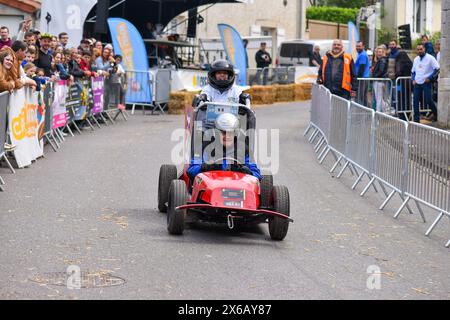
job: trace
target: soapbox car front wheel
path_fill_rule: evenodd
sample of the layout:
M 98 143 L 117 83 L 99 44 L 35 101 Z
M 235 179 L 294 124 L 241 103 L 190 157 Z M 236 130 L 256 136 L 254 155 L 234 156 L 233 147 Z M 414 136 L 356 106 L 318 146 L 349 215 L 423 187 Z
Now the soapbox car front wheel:
M 283 214 L 290 217 L 290 198 L 288 189 L 284 186 L 275 186 L 272 190 L 272 203 L 273 211 Z M 289 227 L 289 220 L 277 217 L 270 217 L 269 220 L 269 232 L 272 240 L 277 241 L 283 241 L 287 235 Z
M 158 208 L 161 213 L 167 213 L 167 204 L 169 195 L 169 191 L 172 181 L 177 179 L 177 170 L 176 166 L 172 165 L 163 165 L 160 170 L 159 178 L 158 191 Z
M 181 180 L 173 180 L 170 186 L 168 204 L 167 226 L 169 234 L 174 235 L 182 235 L 184 231 L 185 226 L 186 214 L 186 210 L 176 210 L 177 207 L 181 206 L 186 205 L 188 197 L 186 186 L 185 182 Z

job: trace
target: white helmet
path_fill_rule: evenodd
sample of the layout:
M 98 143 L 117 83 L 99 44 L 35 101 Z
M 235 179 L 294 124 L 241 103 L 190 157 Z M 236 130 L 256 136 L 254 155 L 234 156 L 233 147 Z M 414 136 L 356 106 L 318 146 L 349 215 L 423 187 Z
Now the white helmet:
M 235 134 L 239 131 L 240 127 L 240 123 L 238 118 L 234 115 L 230 113 L 224 113 L 224 114 L 219 115 L 215 122 L 215 128 L 223 132 L 234 132 Z

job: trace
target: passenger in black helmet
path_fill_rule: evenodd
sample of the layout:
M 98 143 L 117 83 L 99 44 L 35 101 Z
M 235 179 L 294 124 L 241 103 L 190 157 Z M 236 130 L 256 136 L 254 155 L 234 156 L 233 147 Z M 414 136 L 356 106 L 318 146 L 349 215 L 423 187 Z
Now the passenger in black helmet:
M 239 103 L 250 106 L 250 95 L 243 93 L 243 88 L 238 86 L 235 84 L 236 76 L 233 65 L 225 60 L 217 60 L 211 64 L 210 70 L 208 74 L 208 85 L 204 87 L 200 97 L 200 101 L 221 102 Z

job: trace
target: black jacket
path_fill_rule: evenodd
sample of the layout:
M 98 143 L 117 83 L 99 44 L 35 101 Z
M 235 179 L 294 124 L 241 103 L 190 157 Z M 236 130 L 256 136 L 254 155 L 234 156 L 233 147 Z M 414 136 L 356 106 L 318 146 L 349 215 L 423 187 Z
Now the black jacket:
M 337 58 L 333 57 L 330 52 L 328 54 L 327 52 L 328 62 L 325 69 L 325 80 L 323 84 L 328 89 L 334 94 L 341 96 L 348 92 L 344 89 L 342 87 L 344 72 L 344 54 L 343 54 Z M 351 83 L 352 87 L 352 91 L 357 91 L 358 86 L 357 84 L 357 80 L 354 61 L 353 62 L 353 58 L 350 65 L 351 76 L 352 78 Z M 334 62 L 337 59 L 341 60 L 337 63 L 340 63 L 339 67 L 336 73 L 333 75 L 332 71 Z M 322 76 L 323 62 L 319 69 L 318 80 L 320 83 L 322 80 Z
M 78 63 L 74 60 L 70 60 L 68 63 L 69 69 L 69 74 L 73 76 L 75 78 L 81 78 L 85 76 L 83 69 L 82 71 Z
M 272 63 L 272 59 L 269 53 L 266 51 L 259 50 L 256 54 L 255 59 L 256 59 L 257 67 L 258 68 L 264 68 L 269 67 Z M 269 59 L 268 61 L 267 61 L 262 57 L 266 55 L 267 55 Z
M 322 58 L 320 54 L 316 52 L 313 52 L 310 57 L 310 67 L 315 67 L 317 66 L 313 64 L 313 61 L 315 61 L 320 65 L 318 66 L 322 65 Z
M 372 77 L 375 78 L 387 78 L 388 71 L 389 65 L 389 61 L 387 57 L 381 57 L 376 63 L 374 67 Z
M 49 53 L 47 53 L 47 54 L 40 50 L 39 49 L 39 54 L 37 59 L 34 62 L 37 68 L 43 69 L 46 77 L 50 77 L 52 76 L 51 67 L 52 61 L 53 59 L 51 54 Z
M 396 78 L 401 77 L 407 77 L 411 76 L 412 71 L 413 63 L 406 52 L 401 50 L 396 58 L 395 65 L 395 74 Z

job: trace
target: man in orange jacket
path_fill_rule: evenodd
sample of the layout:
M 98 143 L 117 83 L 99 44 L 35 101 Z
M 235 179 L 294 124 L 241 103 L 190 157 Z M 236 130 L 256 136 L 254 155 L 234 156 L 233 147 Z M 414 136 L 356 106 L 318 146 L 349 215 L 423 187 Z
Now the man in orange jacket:
M 352 56 L 344 51 L 342 40 L 334 40 L 332 51 L 329 52 L 324 56 L 322 64 L 319 70 L 318 78 L 317 82 L 324 85 L 327 88 L 334 94 L 346 99 L 350 99 L 350 97 L 356 97 L 357 85 L 357 78 L 355 70 L 355 65 Z

